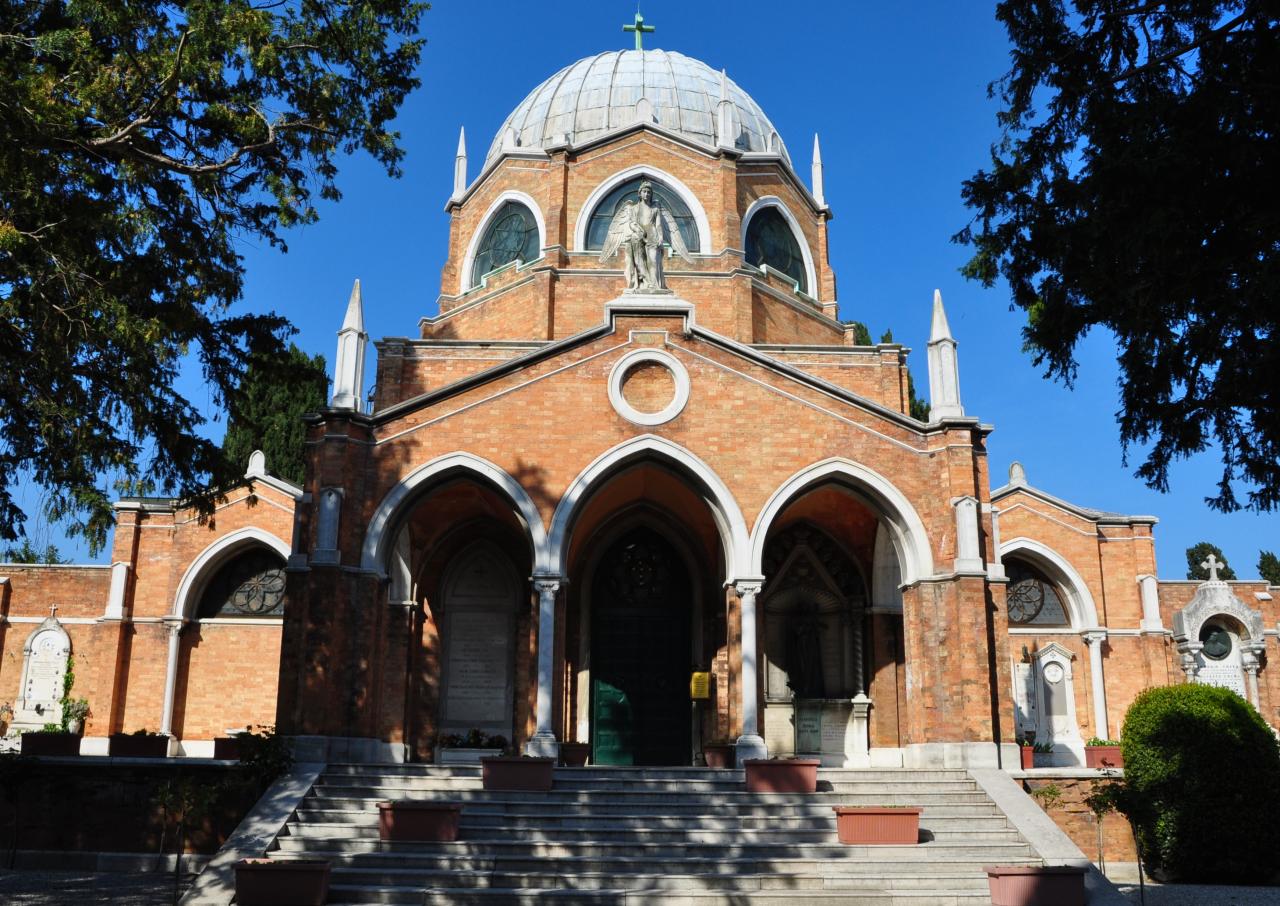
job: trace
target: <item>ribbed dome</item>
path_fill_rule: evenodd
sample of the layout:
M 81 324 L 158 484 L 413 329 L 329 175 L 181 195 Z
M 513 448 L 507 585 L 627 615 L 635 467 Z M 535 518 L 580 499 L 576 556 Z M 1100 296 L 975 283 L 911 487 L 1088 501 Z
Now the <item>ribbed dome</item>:
M 722 75 L 701 61 L 677 53 L 660 50 L 611 51 L 580 60 L 556 73 L 532 91 L 507 119 L 489 149 L 486 162 L 498 156 L 509 128 L 514 130 L 519 148 L 541 148 L 562 136 L 575 145 L 636 121 L 636 104 L 644 97 L 652 105 L 654 117 L 660 126 L 708 146 L 717 146 L 716 119 Z M 727 81 L 728 97 L 734 106 L 734 147 L 743 151 L 766 151 L 773 126 L 753 99 L 731 80 Z M 777 149 L 786 158 L 787 152 L 779 139 Z

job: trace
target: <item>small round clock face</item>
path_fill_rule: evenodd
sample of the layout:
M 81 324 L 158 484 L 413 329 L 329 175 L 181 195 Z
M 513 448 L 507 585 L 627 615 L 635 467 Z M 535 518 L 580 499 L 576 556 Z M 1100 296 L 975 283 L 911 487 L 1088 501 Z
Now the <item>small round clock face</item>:
M 1049 663 L 1044 669 L 1044 676 L 1047 681 L 1054 684 L 1061 682 L 1064 677 L 1064 671 L 1062 666 L 1057 663 Z
M 1202 651 L 1205 656 L 1214 660 L 1221 660 L 1231 653 L 1233 645 L 1231 635 L 1227 630 L 1220 626 L 1209 624 L 1202 629 L 1200 636 L 1203 647 Z

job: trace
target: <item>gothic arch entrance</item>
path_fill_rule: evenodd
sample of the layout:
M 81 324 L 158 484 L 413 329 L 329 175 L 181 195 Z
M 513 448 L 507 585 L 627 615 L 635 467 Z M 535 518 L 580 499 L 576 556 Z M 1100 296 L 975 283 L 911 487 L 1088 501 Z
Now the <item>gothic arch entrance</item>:
M 605 547 L 589 576 L 592 758 L 595 764 L 673 765 L 690 763 L 691 727 L 688 685 L 692 646 L 691 631 L 695 590 L 691 568 L 671 540 L 650 525 L 640 524 L 625 530 Z

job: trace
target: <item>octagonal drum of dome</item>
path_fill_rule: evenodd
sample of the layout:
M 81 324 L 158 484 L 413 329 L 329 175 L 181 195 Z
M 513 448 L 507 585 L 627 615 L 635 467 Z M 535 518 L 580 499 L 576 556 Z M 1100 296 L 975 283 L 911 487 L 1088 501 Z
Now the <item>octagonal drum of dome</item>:
M 716 122 L 722 74 L 700 61 L 675 52 L 656 50 L 608 52 L 582 59 L 558 72 L 533 90 L 506 120 L 491 145 L 485 161 L 491 161 L 500 154 L 508 131 L 514 131 L 518 148 L 541 148 L 563 137 L 576 146 L 634 122 L 639 99 L 648 99 L 659 126 L 711 148 L 717 145 Z M 727 95 L 733 106 L 733 147 L 744 152 L 767 152 L 771 133 L 777 131 L 754 100 L 731 80 L 727 80 Z M 776 151 L 789 161 L 785 147 L 779 138 Z

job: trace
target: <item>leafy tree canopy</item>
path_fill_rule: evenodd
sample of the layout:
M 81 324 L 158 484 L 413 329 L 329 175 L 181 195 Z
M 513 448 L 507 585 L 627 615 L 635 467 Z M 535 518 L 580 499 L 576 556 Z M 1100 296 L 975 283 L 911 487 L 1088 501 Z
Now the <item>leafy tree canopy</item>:
M 259 357 L 251 360 L 241 388 L 243 400 L 229 423 L 223 445 L 224 454 L 233 463 L 240 463 L 242 471 L 254 450 L 263 450 L 269 473 L 301 485 L 304 479 L 305 462 L 304 457 L 305 427 L 301 419 L 304 414 L 317 411 L 325 405 L 328 384 L 324 357 L 311 357 L 290 342 L 287 356 L 282 359 Z
M 46 544 L 43 549 L 33 543 L 30 538 L 23 538 L 21 545 L 6 547 L 0 557 L 0 561 L 15 564 L 50 564 L 54 565 L 68 563 L 68 559 L 63 558 L 57 547 L 52 544 Z
M 1217 571 L 1218 578 L 1222 580 L 1233 580 L 1237 578 L 1235 573 L 1227 563 L 1220 548 L 1208 542 L 1201 542 L 1186 549 L 1187 567 L 1187 579 L 1206 581 L 1210 578 L 1209 570 L 1202 565 L 1212 553 L 1219 565 Z
M 962 196 L 976 218 L 954 238 L 975 248 L 963 273 L 990 286 L 1002 275 L 1010 285 L 1012 303 L 1026 312 L 1025 344 L 1046 373 L 1071 385 L 1077 373 L 1076 344 L 1094 326 L 1112 331 L 1120 346 L 1120 436 L 1127 455 L 1132 445 L 1150 446 L 1136 473 L 1155 489 L 1167 491 L 1170 464 L 1216 444 L 1222 452 L 1222 477 L 1207 503 L 1226 512 L 1240 507 L 1236 491 L 1247 488 L 1246 507 L 1266 512 L 1280 506 L 1280 413 L 1273 376 L 1280 372 L 1280 207 L 1270 186 L 1280 170 L 1280 6 L 1272 0 L 1184 0 L 1178 3 L 1080 0 L 1004 0 L 996 10 L 1012 41 L 1012 69 L 990 89 L 1004 104 L 998 118 L 1003 137 L 992 149 L 992 166 L 964 182 Z
M 1280 560 L 1274 552 L 1268 551 L 1260 551 L 1257 567 L 1260 577 L 1267 581 L 1269 585 L 1280 586 Z
M 49 492 L 48 515 L 100 547 L 112 519 L 105 475 L 154 479 L 162 492 L 208 502 L 207 490 L 243 472 L 244 463 L 228 462 L 218 445 L 195 434 L 205 416 L 173 387 L 183 360 L 200 363 L 213 404 L 236 415 L 246 364 L 252 356 L 281 354 L 288 325 L 278 316 L 233 313 L 244 282 L 237 241 L 267 242 L 284 250 L 283 229 L 316 220 L 316 198 L 337 200 L 338 157 L 364 149 L 395 177 L 403 155 L 390 125 L 407 93 L 420 84 L 413 74 L 424 42 L 413 37 L 426 4 L 404 0 L 327 0 L 140 2 L 14 0 L 0 6 L 0 359 L 0 536 L 14 541 L 25 518 L 11 491 L 21 467 Z

